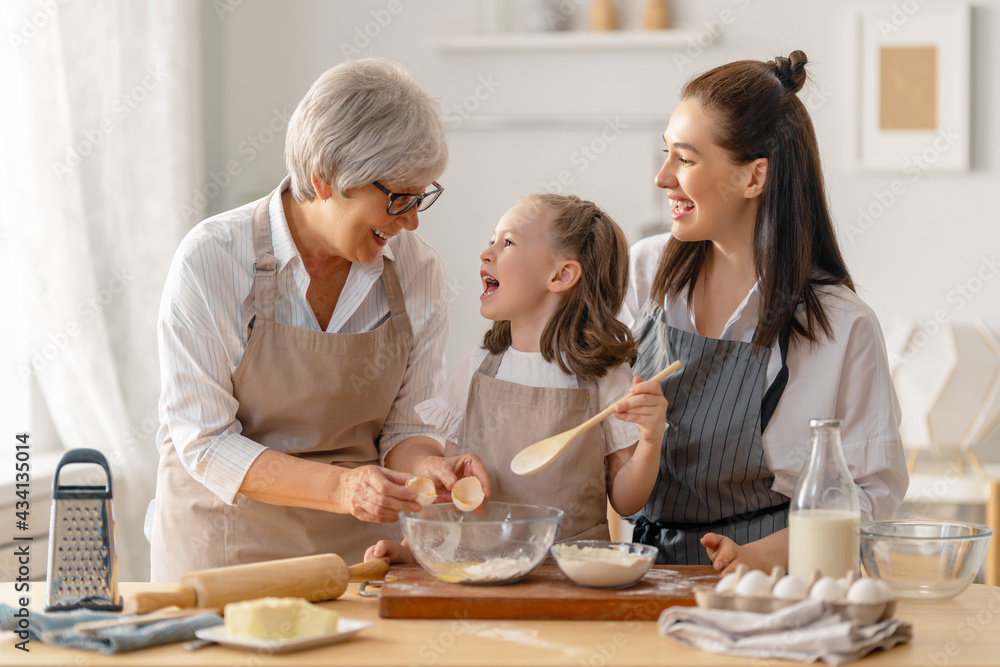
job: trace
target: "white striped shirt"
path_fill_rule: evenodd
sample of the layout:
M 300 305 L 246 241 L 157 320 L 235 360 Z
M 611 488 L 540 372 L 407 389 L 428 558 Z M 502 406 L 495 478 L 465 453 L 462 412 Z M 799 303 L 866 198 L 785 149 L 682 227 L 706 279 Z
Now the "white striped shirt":
M 176 253 L 167 277 L 157 320 L 161 384 L 157 445 L 159 449 L 168 433 L 186 470 L 225 502 L 231 505 L 249 467 L 266 447 L 241 435 L 242 427 L 236 417 L 238 403 L 233 395 L 232 376 L 247 346 L 247 329 L 240 309 L 251 288 L 254 272 L 252 213 L 258 201 L 202 221 L 187 234 Z M 405 437 L 432 434 L 433 428 L 423 425 L 413 407 L 435 395 L 445 376 L 444 350 L 449 326 L 447 285 L 443 265 L 437 254 L 415 234 L 402 229 L 382 250 L 395 264 L 414 338 L 400 392 L 391 408 L 377 442 L 382 457 Z M 272 241 L 277 262 L 275 318 L 278 322 L 319 332 L 320 328 L 305 295 L 310 279 L 292 239 L 279 196 L 273 196 L 269 205 Z M 389 304 L 384 289 L 378 288 L 384 264 L 381 256 L 369 265 L 353 263 L 326 332 L 351 334 L 372 331 L 389 318 Z M 287 188 L 287 176 L 280 189 Z

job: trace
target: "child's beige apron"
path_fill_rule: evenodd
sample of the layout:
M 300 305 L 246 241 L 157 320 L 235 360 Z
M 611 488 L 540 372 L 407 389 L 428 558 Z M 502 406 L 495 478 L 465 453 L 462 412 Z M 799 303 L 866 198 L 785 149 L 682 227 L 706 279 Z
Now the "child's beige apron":
M 607 494 L 604 429 L 600 427 L 591 429 L 581 436 L 549 466 L 530 476 L 519 476 L 510 471 L 510 460 L 524 447 L 579 425 L 600 411 L 599 398 L 594 384 L 580 389 L 532 387 L 496 379 L 496 374 L 503 356 L 489 353 L 473 376 L 458 445 L 459 453 L 473 453 L 479 456 L 489 473 L 492 489 L 488 502 L 504 502 L 552 506 L 565 511 L 557 539 L 610 539 L 607 521 Z
M 329 333 L 304 329 L 274 321 L 276 259 L 273 255 L 268 207 L 271 196 L 279 195 L 284 184 L 258 205 L 253 214 L 255 277 L 243 311 L 251 316 L 248 345 L 232 377 L 234 398 L 240 403 L 236 414 L 245 436 L 269 448 L 310 460 L 351 468 L 380 462 L 376 443 L 387 414 L 400 389 L 413 338 L 394 264 L 386 257 L 381 279 L 392 315 L 374 331 L 357 334 Z M 157 500 L 151 540 L 152 581 L 175 581 L 191 570 L 330 552 L 339 554 L 349 563 L 360 561 L 366 548 L 380 539 L 400 539 L 398 524 L 365 523 L 351 516 L 268 504 L 237 494 L 233 505 L 227 505 L 185 471 L 168 434 L 163 443 L 157 481 Z M 378 359 L 379 376 L 370 381 L 372 359 Z

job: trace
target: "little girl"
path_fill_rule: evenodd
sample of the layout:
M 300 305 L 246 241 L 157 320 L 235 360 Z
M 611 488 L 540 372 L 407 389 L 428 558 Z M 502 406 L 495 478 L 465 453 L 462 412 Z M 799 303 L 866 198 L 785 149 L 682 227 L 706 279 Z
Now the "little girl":
M 629 364 L 637 350 L 629 329 L 616 319 L 628 284 L 628 246 L 624 233 L 608 215 L 592 203 L 573 196 L 542 194 L 521 199 L 500 219 L 489 246 L 480 254 L 482 284 L 480 314 L 494 322 L 481 347 L 462 360 L 438 396 L 415 406 L 423 421 L 434 426 L 446 442 L 445 457 L 469 452 L 480 457 L 490 476 L 490 500 L 555 506 L 565 511 L 557 539 L 609 539 L 607 499 L 620 515 L 630 515 L 641 509 L 653 488 L 658 472 L 667 405 L 659 383 L 633 378 Z M 615 416 L 586 432 L 549 466 L 530 476 L 519 476 L 510 471 L 510 461 L 519 451 L 535 442 L 577 426 L 617 398 L 629 395 L 617 403 Z M 394 562 L 413 560 L 405 547 L 384 540 L 368 550 L 366 558 L 382 558 Z

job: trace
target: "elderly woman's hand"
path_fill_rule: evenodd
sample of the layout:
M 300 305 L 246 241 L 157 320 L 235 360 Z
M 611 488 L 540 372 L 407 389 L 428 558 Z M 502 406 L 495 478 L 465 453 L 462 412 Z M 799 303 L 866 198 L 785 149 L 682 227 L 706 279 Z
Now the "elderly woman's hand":
M 405 483 L 412 475 L 372 465 L 367 465 L 345 471 L 341 476 L 336 492 L 339 504 L 360 520 L 379 523 L 390 523 L 398 520 L 398 513 L 402 511 L 417 512 L 422 506 L 416 501 L 417 495 L 412 489 L 405 487 Z
M 447 502 L 451 500 L 450 491 L 459 479 L 472 476 L 478 478 L 483 488 L 484 494 L 488 499 L 491 489 L 489 476 L 484 465 L 477 455 L 469 454 L 463 454 L 456 456 L 445 457 L 437 456 L 428 456 L 420 460 L 415 466 L 414 474 L 431 479 L 435 484 L 438 491 L 438 501 Z

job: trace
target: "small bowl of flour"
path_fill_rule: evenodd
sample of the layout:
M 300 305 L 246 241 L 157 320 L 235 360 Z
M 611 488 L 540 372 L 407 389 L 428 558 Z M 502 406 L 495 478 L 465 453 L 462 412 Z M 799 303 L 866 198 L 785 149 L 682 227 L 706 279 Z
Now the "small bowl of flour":
M 554 544 L 550 551 L 561 571 L 575 584 L 586 587 L 614 589 L 631 587 L 638 583 L 654 564 L 658 549 L 652 546 L 632 543 L 586 540 Z

